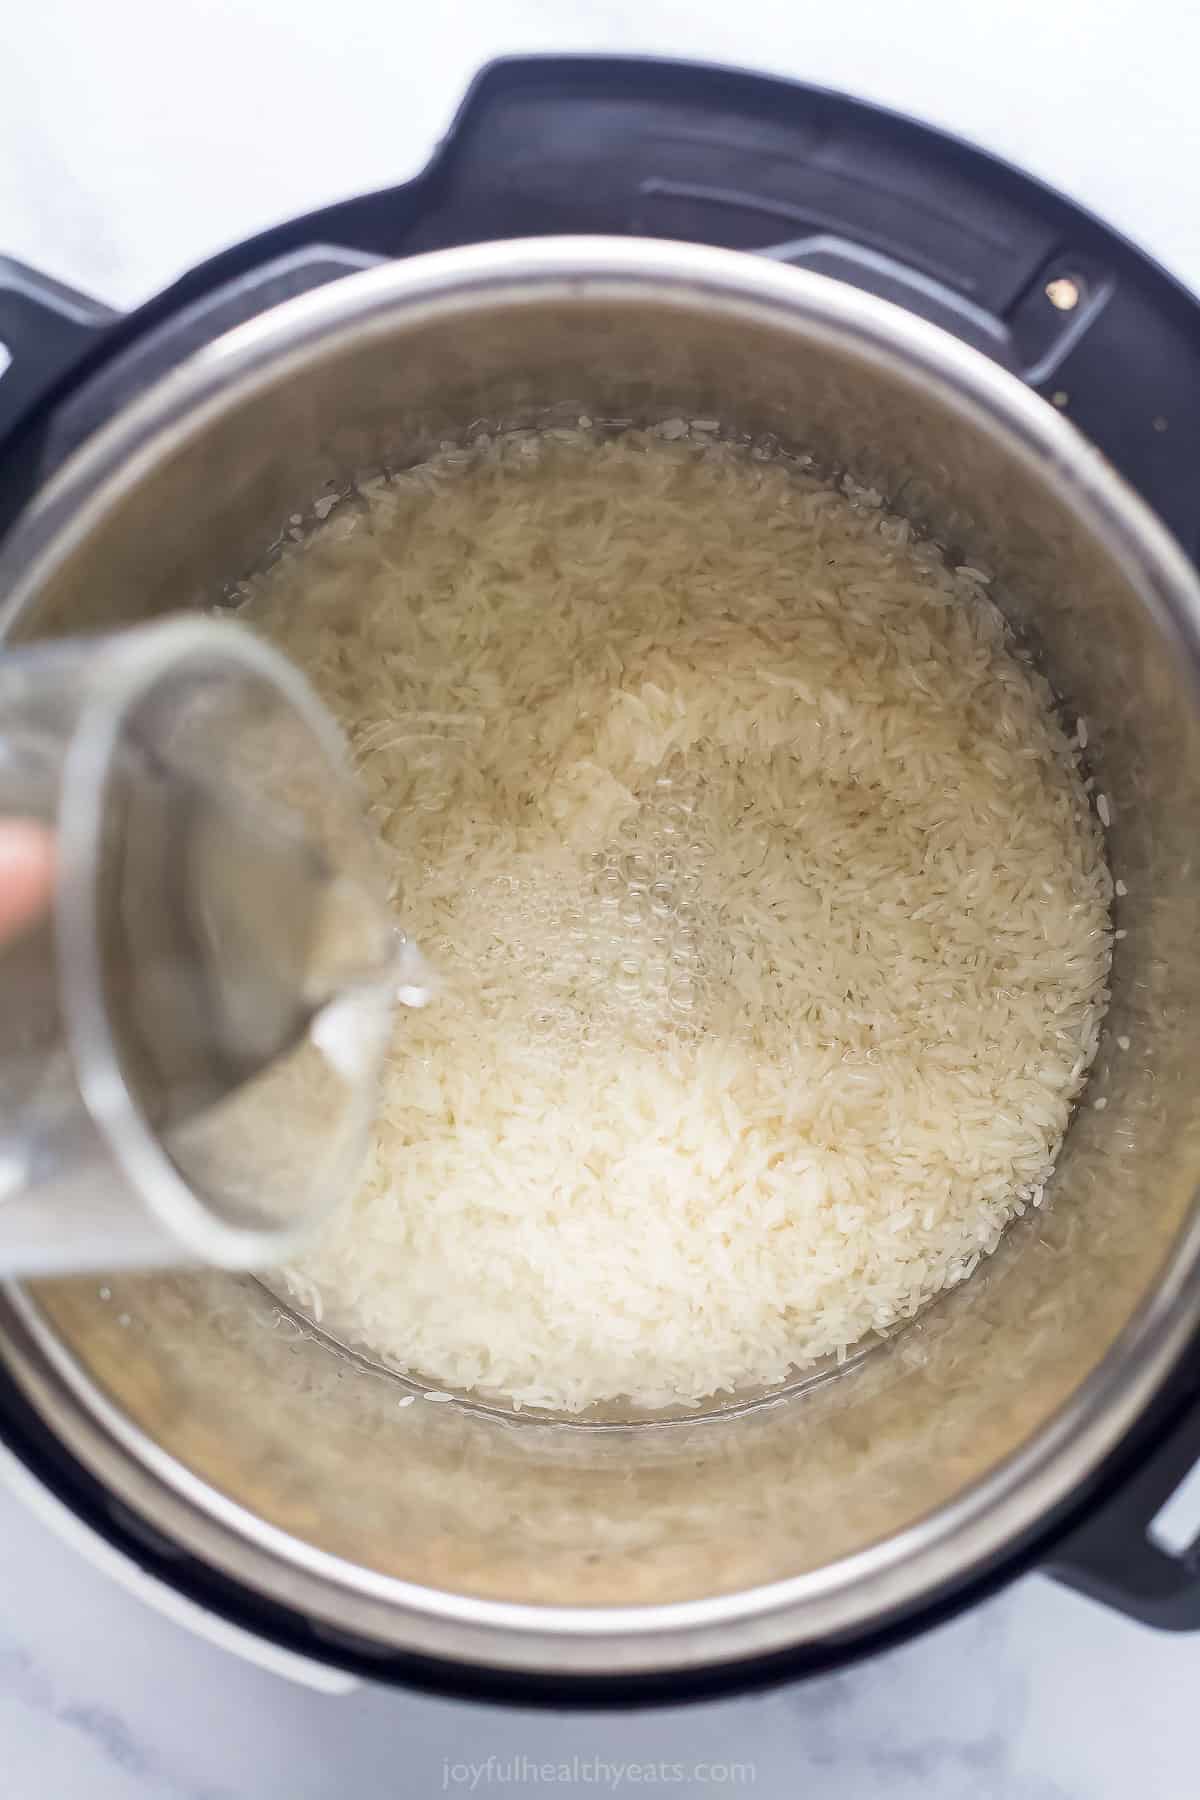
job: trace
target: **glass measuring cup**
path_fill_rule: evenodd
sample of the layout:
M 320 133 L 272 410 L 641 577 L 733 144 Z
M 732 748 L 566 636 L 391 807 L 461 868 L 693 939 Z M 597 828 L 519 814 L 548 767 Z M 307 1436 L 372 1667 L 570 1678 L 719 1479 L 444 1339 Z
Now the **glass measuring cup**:
M 34 818 L 54 831 L 56 877 L 50 909 L 0 948 L 0 1276 L 196 1261 L 248 1268 L 287 1256 L 347 1190 L 364 1151 L 389 1021 L 400 944 L 339 730 L 297 670 L 240 626 L 189 615 L 115 634 L 22 648 L 0 657 L 0 816 Z

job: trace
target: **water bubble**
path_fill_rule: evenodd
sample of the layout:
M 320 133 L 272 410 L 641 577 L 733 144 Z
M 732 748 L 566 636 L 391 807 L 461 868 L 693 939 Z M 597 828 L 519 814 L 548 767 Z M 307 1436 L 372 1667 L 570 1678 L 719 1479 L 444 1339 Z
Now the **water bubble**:
M 624 995 L 632 995 L 639 990 L 641 983 L 641 971 L 639 963 L 635 959 L 626 957 L 619 966 L 615 985 L 618 991 Z
M 646 915 L 646 908 L 643 896 L 635 891 L 626 895 L 619 905 L 619 917 L 626 926 L 634 927 L 643 923 Z
M 625 890 L 619 871 L 614 868 L 605 870 L 598 884 L 601 901 L 606 907 L 617 907 Z
M 666 917 L 670 915 L 674 904 L 674 897 L 671 885 L 665 881 L 658 881 L 652 887 L 649 895 L 651 912 L 660 917 Z
M 643 887 L 649 885 L 653 872 L 653 866 L 648 855 L 643 850 L 632 850 L 626 854 L 622 861 L 622 872 L 627 883 L 635 887 Z
M 672 849 L 665 849 L 658 854 L 657 861 L 657 871 L 661 880 L 670 881 L 679 871 L 679 857 L 676 851 Z
M 670 985 L 668 992 L 669 1004 L 678 1011 L 689 1012 L 695 1007 L 697 992 L 695 983 L 687 979 L 678 979 Z

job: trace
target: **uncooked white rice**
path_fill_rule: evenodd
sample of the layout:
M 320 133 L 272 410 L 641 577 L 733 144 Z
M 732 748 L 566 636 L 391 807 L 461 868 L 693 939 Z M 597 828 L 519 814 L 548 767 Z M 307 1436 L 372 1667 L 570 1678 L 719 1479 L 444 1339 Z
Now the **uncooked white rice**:
M 976 570 L 952 570 L 867 488 L 830 485 L 711 439 L 711 421 L 668 420 L 656 432 L 512 434 L 368 486 L 252 584 L 245 616 L 305 666 L 352 736 L 405 925 L 441 970 L 438 1003 L 398 1018 L 381 1116 L 364 1185 L 287 1277 L 300 1305 L 322 1304 L 326 1327 L 430 1382 L 573 1412 L 615 1398 L 654 1408 L 773 1383 L 902 1319 L 975 1268 L 1015 1214 L 1038 1202 L 1094 1052 L 1107 995 L 1110 880 L 1076 757 L 1044 681 L 1017 652 Z

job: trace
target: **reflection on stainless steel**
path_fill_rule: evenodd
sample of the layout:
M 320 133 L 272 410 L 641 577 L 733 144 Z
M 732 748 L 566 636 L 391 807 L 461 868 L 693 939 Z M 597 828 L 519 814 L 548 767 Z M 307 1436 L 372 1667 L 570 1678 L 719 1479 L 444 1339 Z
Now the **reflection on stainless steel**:
M 1110 801 L 1112 867 L 1123 882 L 1111 1013 L 1091 1089 L 1108 1104 L 1077 1114 L 1044 1213 L 1022 1222 L 979 1275 L 843 1378 L 724 1419 L 589 1432 L 425 1401 L 296 1327 L 256 1285 L 214 1275 L 81 1283 L 9 1291 L 0 1310 L 3 1355 L 56 1432 L 130 1506 L 211 1564 L 321 1621 L 374 1642 L 522 1669 L 623 1672 L 705 1664 L 860 1630 L 1010 1545 L 1092 1469 L 1160 1383 L 1196 1322 L 1200 1233 L 1191 1211 L 1200 1155 L 1192 1066 L 1200 987 L 1196 675 L 1200 591 L 1181 553 L 1071 426 L 1006 375 L 925 324 L 837 283 L 726 253 L 681 246 L 562 239 L 449 252 L 368 273 L 283 307 L 199 355 L 84 450 L 56 482 L 10 551 L 11 629 L 18 638 L 210 601 L 269 555 L 290 514 L 368 469 L 409 463 L 468 430 L 537 421 L 559 406 L 597 418 L 707 417 L 854 471 L 961 559 L 984 568 L 1073 715 L 1088 719 L 1091 770 Z

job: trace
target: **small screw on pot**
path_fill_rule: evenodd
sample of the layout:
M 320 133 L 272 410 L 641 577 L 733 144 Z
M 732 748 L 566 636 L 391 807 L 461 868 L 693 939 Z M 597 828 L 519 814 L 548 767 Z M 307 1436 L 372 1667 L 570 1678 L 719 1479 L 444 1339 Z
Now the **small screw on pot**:
M 1045 284 L 1044 292 L 1048 300 L 1057 310 L 1067 312 L 1075 309 L 1084 296 L 1083 284 L 1079 278 L 1066 274 L 1052 278 Z

